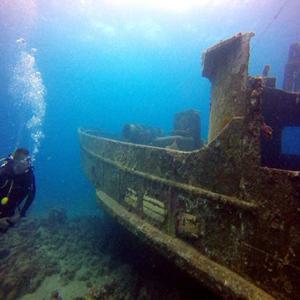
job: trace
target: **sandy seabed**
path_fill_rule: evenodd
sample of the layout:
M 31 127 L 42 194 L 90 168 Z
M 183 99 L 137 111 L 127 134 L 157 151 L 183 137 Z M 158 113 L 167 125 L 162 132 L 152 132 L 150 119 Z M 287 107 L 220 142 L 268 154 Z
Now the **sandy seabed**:
M 108 217 L 88 216 L 72 218 L 67 218 L 65 211 L 60 209 L 50 210 L 48 217 L 34 218 L 29 218 L 0 236 L 0 300 L 62 300 L 133 299 L 143 300 L 150 299 L 212 299 L 212 295 L 197 286 L 152 251 L 148 249 Z

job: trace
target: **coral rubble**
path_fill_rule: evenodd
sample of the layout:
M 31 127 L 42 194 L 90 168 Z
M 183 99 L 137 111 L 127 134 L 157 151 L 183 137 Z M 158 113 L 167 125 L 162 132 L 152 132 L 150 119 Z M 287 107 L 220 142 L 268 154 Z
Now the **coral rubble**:
M 18 226 L 10 229 L 7 233 L 0 236 L 0 300 L 14 300 L 18 299 L 27 300 L 34 299 L 53 300 L 139 299 L 187 299 L 172 281 L 166 283 L 166 279 L 161 281 L 154 276 L 163 273 L 156 268 L 161 264 L 145 249 L 138 249 L 135 241 L 123 230 L 109 220 L 94 216 L 88 217 L 67 218 L 66 211 L 56 209 L 49 212 L 48 218 L 38 218 L 26 220 Z

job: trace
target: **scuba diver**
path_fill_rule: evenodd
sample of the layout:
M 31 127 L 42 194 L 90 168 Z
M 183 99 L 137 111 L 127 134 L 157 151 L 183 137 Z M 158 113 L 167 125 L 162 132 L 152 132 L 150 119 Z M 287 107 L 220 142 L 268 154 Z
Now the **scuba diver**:
M 33 202 L 35 195 L 35 179 L 28 149 L 19 148 L 10 156 L 1 160 L 0 163 L 0 232 L 6 232 L 8 228 L 17 223 L 21 218 L 25 216 L 27 210 Z

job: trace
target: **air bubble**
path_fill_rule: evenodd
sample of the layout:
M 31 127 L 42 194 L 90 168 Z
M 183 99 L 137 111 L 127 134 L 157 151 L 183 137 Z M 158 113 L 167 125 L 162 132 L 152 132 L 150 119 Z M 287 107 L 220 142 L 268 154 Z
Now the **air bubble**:
M 38 70 L 35 57 L 34 56 L 37 51 L 34 47 L 30 51 L 26 51 L 26 49 L 20 50 L 19 58 L 14 68 L 11 89 L 12 94 L 15 101 L 14 103 L 16 107 L 26 115 L 25 122 L 26 128 L 29 132 L 32 142 L 32 152 L 33 161 L 39 150 L 41 141 L 44 137 L 42 129 L 46 108 L 46 104 L 45 97 L 46 91 L 41 74 Z M 18 45 L 26 45 L 26 42 L 22 37 L 16 41 Z

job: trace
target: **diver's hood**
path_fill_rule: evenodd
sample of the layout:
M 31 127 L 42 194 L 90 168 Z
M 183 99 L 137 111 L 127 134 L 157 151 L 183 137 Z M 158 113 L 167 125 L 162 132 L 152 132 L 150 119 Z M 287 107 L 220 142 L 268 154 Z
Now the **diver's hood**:
M 17 160 L 13 159 L 12 162 L 12 168 L 15 175 L 21 175 L 26 173 L 30 171 L 32 167 L 31 162 L 31 161 L 30 157 L 26 157 L 26 158 L 21 160 Z

